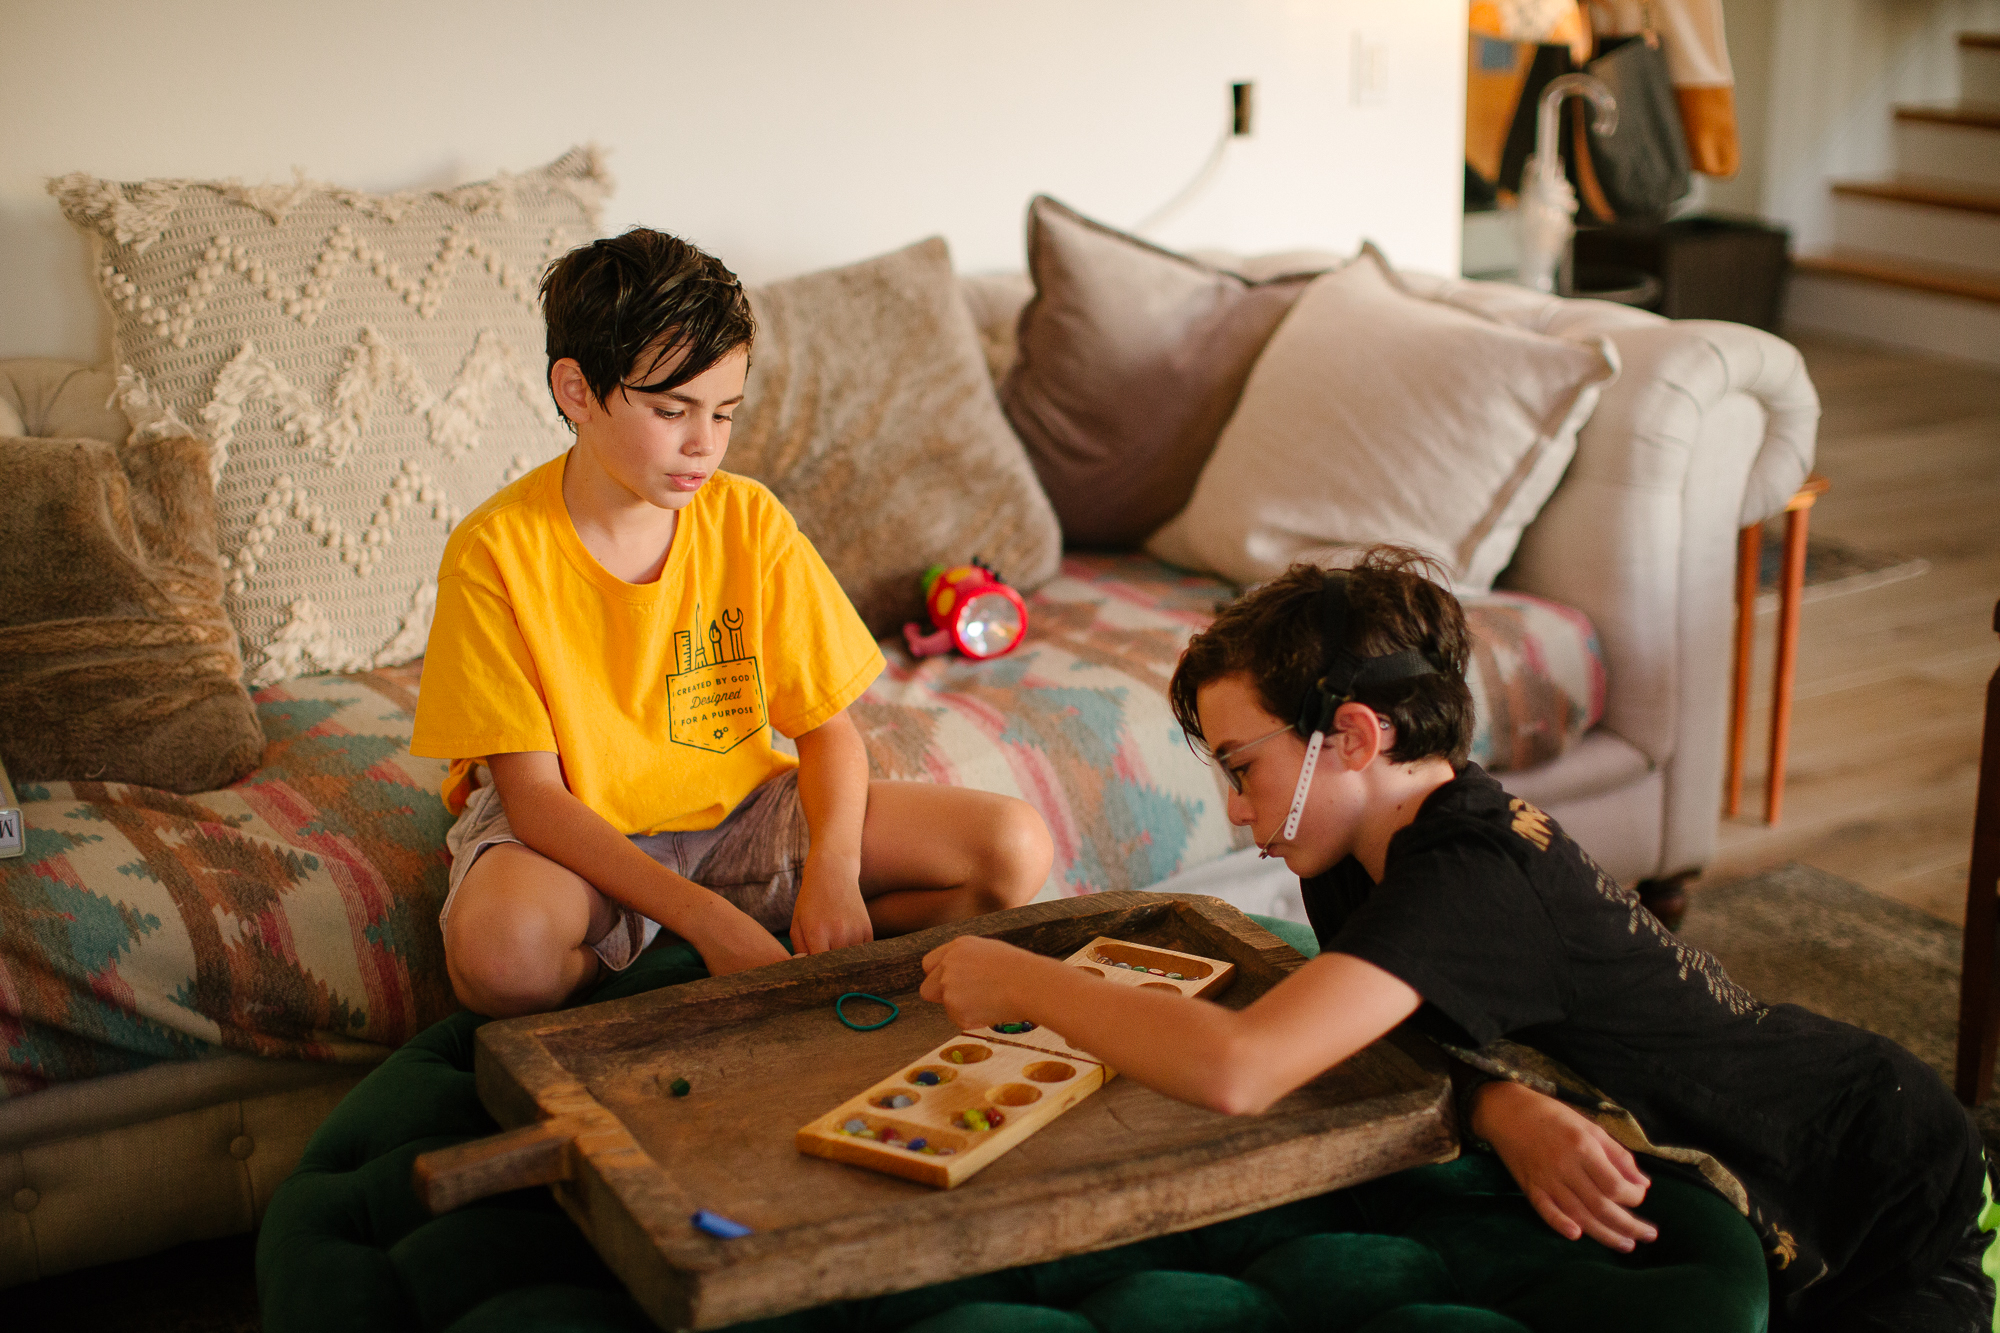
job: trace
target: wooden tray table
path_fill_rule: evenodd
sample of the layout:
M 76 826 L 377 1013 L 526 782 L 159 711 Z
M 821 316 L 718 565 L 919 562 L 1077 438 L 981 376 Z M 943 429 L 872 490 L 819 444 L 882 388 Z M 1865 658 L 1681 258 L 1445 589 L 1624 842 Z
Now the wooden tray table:
M 1027 906 L 948 927 L 567 1011 L 490 1023 L 478 1031 L 475 1067 L 481 1101 L 509 1133 L 419 1158 L 415 1186 L 434 1212 L 498 1191 L 544 1182 L 648 1313 L 664 1328 L 702 1329 L 1094 1250 L 1226 1219 L 1457 1154 L 1443 1060 L 1421 1039 L 1394 1033 L 1255 1116 L 1229 1117 L 1174 1101 L 1120 1077 L 957 1188 L 947 1191 L 797 1152 L 798 1128 L 957 1033 L 942 1007 L 919 998 L 922 955 L 953 936 L 976 932 L 1062 958 L 1100 935 L 1234 962 L 1237 975 L 1218 1002 L 1240 1009 L 1305 962 L 1300 955 L 1221 900 L 1195 895 L 1110 892 Z M 852 1032 L 834 1018 L 834 1000 L 849 990 L 882 996 L 902 1007 L 900 1019 L 876 1031 Z M 742 1239 L 714 1239 L 691 1224 L 701 1208 L 754 1228 Z

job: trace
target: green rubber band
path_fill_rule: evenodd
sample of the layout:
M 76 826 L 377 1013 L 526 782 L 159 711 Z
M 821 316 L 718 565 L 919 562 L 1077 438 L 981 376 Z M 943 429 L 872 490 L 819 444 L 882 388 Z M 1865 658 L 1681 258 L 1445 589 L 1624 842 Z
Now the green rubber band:
M 836 1017 L 849 1029 L 860 1032 L 876 1030 L 894 1021 L 900 1015 L 899 1007 L 892 1002 L 875 995 L 861 992 L 848 992 L 839 997 L 836 1003 Z M 844 1014 L 842 1007 L 848 1000 L 856 998 L 867 1000 L 886 1006 L 890 1011 L 889 1015 L 878 1022 L 867 1024 L 859 1024 L 852 1021 Z

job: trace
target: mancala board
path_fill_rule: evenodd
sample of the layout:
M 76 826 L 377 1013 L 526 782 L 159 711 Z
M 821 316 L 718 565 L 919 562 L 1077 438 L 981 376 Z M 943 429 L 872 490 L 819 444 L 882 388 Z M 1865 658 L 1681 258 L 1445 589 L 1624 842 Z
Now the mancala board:
M 1026 1022 L 967 1030 L 797 1131 L 798 1151 L 944 1188 L 960 1185 L 1100 1087 L 1116 1074 L 1049 1028 Z M 1100 937 L 1066 958 L 1066 964 L 1118 983 L 1204 997 L 1219 991 L 1234 975 L 1234 964 Z
M 485 1024 L 476 1037 L 476 1081 L 484 1106 L 509 1132 L 419 1158 L 414 1184 L 433 1211 L 520 1186 L 544 1183 L 660 1327 L 705 1329 L 1107 1247 L 1235 1216 L 1456 1155 L 1444 1061 L 1421 1039 L 1394 1033 L 1254 1116 L 1230 1117 L 1168 1099 L 1125 1078 L 1099 1089 L 960 1188 L 944 1190 L 797 1152 L 796 1129 L 861 1088 L 962 1036 L 941 1007 L 919 998 L 924 953 L 958 934 L 983 934 L 1064 959 L 1102 937 L 1232 963 L 1235 979 L 1217 1002 L 1240 1009 L 1305 962 L 1296 952 L 1221 900 L 1194 895 L 1110 892 L 1030 905 L 950 926 L 571 1010 Z M 851 1032 L 834 1017 L 835 1000 L 852 990 L 884 997 L 901 1006 L 901 1018 L 875 1031 Z M 693 1224 L 702 1209 L 750 1227 L 741 1239 L 718 1239 Z
M 948 1188 L 962 1183 L 1104 1085 L 1107 1071 L 1101 1063 L 1056 1057 L 1045 1051 L 979 1040 L 962 1034 L 918 1058 L 912 1064 L 798 1130 L 795 1140 L 799 1152 L 895 1175 L 927 1185 Z

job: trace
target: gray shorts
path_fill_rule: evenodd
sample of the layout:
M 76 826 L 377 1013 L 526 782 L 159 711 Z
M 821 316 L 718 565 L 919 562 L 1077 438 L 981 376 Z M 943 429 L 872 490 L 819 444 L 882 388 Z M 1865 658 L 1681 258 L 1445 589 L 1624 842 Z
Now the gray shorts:
M 808 845 L 807 828 L 798 798 L 795 768 L 757 787 L 714 829 L 630 836 L 630 840 L 655 861 L 724 897 L 774 934 L 788 931 Z M 491 778 L 481 768 L 477 776 L 488 784 L 475 787 L 445 841 L 451 857 L 448 894 L 438 920 L 443 929 L 463 876 L 487 849 L 505 843 L 523 843 L 512 829 Z M 621 971 L 663 931 L 660 924 L 631 909 L 614 904 L 620 914 L 609 932 L 589 945 L 612 971 Z

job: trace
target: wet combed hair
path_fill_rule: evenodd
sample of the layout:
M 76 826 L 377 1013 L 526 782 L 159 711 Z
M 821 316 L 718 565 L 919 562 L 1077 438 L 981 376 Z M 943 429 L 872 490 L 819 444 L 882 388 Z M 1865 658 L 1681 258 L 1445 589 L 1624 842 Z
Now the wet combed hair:
M 1427 657 L 1437 673 L 1356 687 L 1354 698 L 1389 719 L 1396 731 L 1389 759 L 1402 763 L 1439 755 L 1460 766 L 1468 755 L 1474 733 L 1474 707 L 1465 677 L 1471 642 L 1460 603 L 1443 585 L 1443 573 L 1431 558 L 1407 548 L 1372 546 L 1345 576 L 1348 611 L 1342 643 L 1328 643 L 1321 600 L 1327 581 L 1343 574 L 1299 564 L 1224 607 L 1210 627 L 1192 638 L 1168 686 L 1172 709 L 1190 740 L 1202 740 L 1196 700 L 1199 689 L 1214 680 L 1240 671 L 1253 682 L 1265 709 L 1278 719 L 1298 720 L 1309 695 L 1342 651 L 1368 658 L 1413 649 Z
M 601 239 L 569 252 L 549 266 L 540 287 L 547 332 L 546 349 L 550 370 L 562 358 L 576 359 L 591 393 L 602 404 L 617 390 L 662 393 L 696 378 L 732 352 L 754 342 L 755 321 L 741 282 L 718 259 L 673 235 L 635 227 L 618 237 Z

